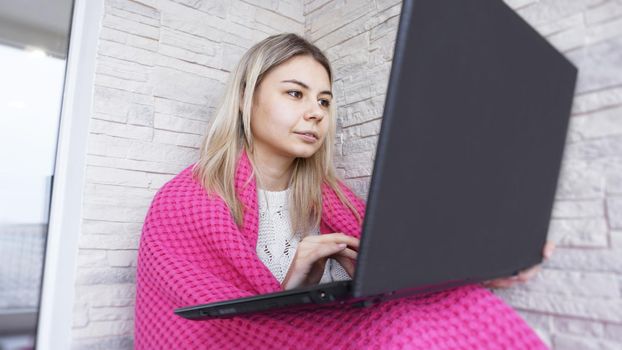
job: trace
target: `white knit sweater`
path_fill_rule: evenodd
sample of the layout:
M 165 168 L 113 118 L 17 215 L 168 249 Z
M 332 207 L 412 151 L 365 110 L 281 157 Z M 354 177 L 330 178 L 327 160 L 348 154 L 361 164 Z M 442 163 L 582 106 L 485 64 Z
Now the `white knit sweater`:
M 258 240 L 256 250 L 260 259 L 270 270 L 279 282 L 283 282 L 295 254 L 298 244 L 303 237 L 298 231 L 292 238 L 292 233 L 288 202 L 291 189 L 280 191 L 268 191 L 258 188 L 259 224 Z M 351 279 L 343 267 L 335 259 L 328 259 L 321 283 Z M 321 233 L 317 226 L 309 233 L 313 236 Z

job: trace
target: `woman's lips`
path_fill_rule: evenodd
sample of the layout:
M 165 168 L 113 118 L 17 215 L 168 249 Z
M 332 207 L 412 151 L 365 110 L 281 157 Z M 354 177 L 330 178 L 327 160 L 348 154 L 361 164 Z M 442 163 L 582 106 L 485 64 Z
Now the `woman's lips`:
M 308 142 L 309 142 L 313 143 L 318 141 L 318 139 L 314 137 L 314 136 L 310 134 L 296 133 L 298 135 L 304 140 Z

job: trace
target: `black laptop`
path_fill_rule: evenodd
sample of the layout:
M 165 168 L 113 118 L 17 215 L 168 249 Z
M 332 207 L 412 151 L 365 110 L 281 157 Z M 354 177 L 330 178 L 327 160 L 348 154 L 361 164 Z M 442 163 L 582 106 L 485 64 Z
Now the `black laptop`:
M 352 281 L 341 281 L 269 294 L 176 309 L 175 314 L 190 319 L 221 318 L 292 307 L 351 304 L 364 306 L 392 298 L 443 289 L 509 275 L 541 262 L 557 185 L 577 73 L 577 69 L 501 0 L 404 0 L 402 8 L 381 128 L 375 158 L 355 275 Z

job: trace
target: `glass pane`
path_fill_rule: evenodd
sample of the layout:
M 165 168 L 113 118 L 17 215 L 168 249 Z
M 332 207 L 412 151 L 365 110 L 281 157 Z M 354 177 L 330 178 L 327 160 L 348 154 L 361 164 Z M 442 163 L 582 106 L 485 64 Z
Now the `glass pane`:
M 63 90 L 70 19 L 73 3 L 67 0 L 51 2 L 41 0 L 20 2 L 0 0 L 0 217 L 0 350 L 33 348 L 37 324 L 44 257 L 56 152 L 62 94 Z

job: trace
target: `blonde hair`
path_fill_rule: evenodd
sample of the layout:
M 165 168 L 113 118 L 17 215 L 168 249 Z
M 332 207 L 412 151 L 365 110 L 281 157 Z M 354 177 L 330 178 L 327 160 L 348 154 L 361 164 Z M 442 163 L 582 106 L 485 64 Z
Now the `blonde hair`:
M 235 174 L 237 158 L 242 150 L 247 153 L 253 169 L 253 176 L 257 171 L 254 160 L 253 136 L 250 125 L 253 96 L 263 77 L 272 69 L 295 56 L 307 55 L 313 58 L 326 69 L 332 87 L 332 74 L 329 62 L 321 50 L 303 38 L 295 34 L 281 34 L 269 37 L 251 47 L 243 56 L 230 75 L 222 101 L 217 110 L 212 126 L 201 144 L 199 160 L 193 168 L 193 175 L 207 191 L 219 195 L 227 204 L 238 227 L 243 224 L 244 206 L 235 194 Z M 304 235 L 321 223 L 322 199 L 321 187 L 324 182 L 334 190 L 341 202 L 351 210 L 360 224 L 362 220 L 356 209 L 344 194 L 338 183 L 340 182 L 333 165 L 334 145 L 336 126 L 334 104 L 330 103 L 328 118 L 329 122 L 328 132 L 323 144 L 316 153 L 308 158 L 295 158 L 290 182 L 290 216 L 293 233 L 300 232 Z

